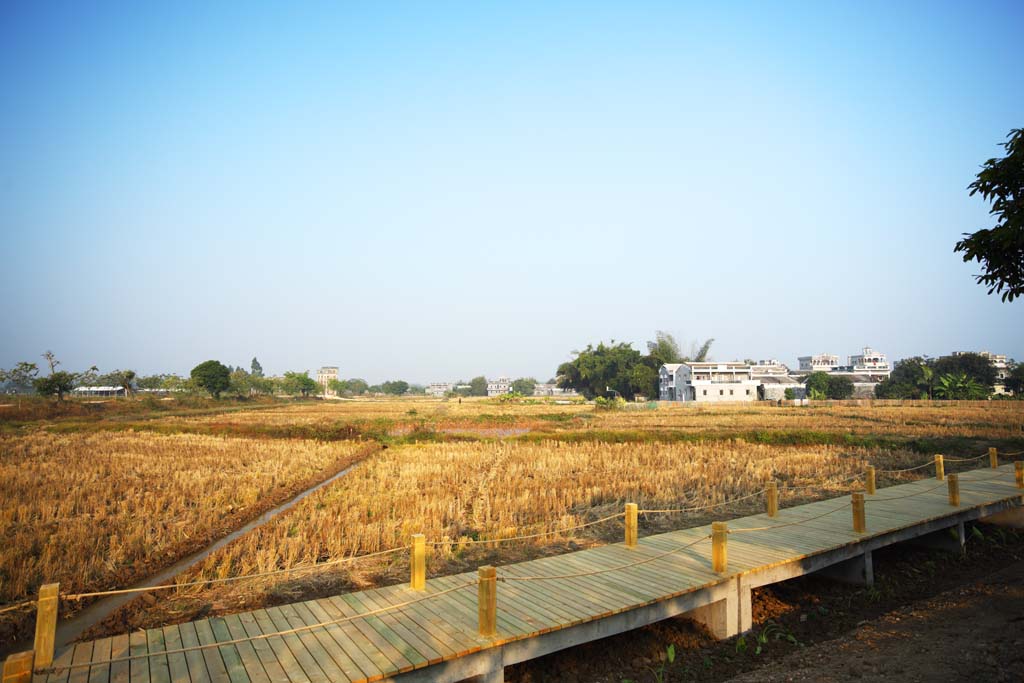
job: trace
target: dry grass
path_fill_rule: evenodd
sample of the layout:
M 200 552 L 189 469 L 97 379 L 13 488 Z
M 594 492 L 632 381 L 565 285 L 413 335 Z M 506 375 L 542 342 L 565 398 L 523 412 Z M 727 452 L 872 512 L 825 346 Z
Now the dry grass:
M 566 528 L 622 511 L 625 502 L 637 502 L 643 510 L 717 504 L 760 490 L 772 479 L 793 487 L 815 485 L 814 491 L 788 495 L 785 504 L 850 491 L 849 477 L 863 472 L 866 463 L 892 469 L 920 462 L 923 456 L 905 451 L 769 446 L 735 441 L 710 444 L 590 444 L 495 442 L 464 444 L 429 444 L 388 449 L 368 460 L 335 485 L 310 497 L 285 517 L 254 531 L 216 553 L 187 578 L 228 576 L 307 566 L 329 559 L 364 554 L 407 545 L 412 533 L 424 533 L 429 542 L 445 542 L 434 550 L 428 570 L 433 575 L 461 571 L 483 561 L 503 563 L 565 549 L 569 537 L 579 546 L 620 539 L 620 519 L 576 532 L 494 545 L 493 540 Z M 237 608 L 259 604 L 275 593 L 293 599 L 325 588 L 362 587 L 405 579 L 407 552 L 386 559 L 326 570 L 296 579 L 286 574 L 273 580 L 239 582 L 190 595 L 187 600 Z M 762 510 L 763 501 L 755 498 L 717 511 L 657 517 L 652 528 L 688 526 L 720 515 L 733 516 Z
M 94 590 L 119 585 L 163 566 L 212 540 L 352 460 L 360 445 L 247 440 L 191 435 L 163 436 L 128 432 L 96 435 L 36 433 L 21 437 L 0 437 L 0 604 L 33 596 L 41 583 L 59 581 L 63 591 Z
M 806 407 L 776 406 L 766 403 L 707 405 L 660 404 L 657 410 L 600 411 L 589 405 L 561 405 L 551 402 L 521 405 L 499 403 L 492 400 L 466 399 L 460 404 L 455 400 L 422 399 L 329 401 L 191 417 L 169 417 L 156 421 L 167 427 L 212 428 L 281 427 L 325 428 L 346 425 L 370 430 L 382 424 L 389 435 L 404 435 L 416 428 L 451 434 L 461 433 L 485 437 L 512 436 L 530 432 L 544 434 L 614 431 L 658 433 L 721 434 L 782 431 L 811 433 L 908 437 L 961 437 L 1003 439 L 1024 437 L 1024 401 L 926 402 L 898 405 L 874 401 L 823 403 Z

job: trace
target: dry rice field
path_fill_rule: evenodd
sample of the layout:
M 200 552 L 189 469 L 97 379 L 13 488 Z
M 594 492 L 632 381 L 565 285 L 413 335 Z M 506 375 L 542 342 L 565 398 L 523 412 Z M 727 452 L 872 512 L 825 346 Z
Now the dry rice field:
M 385 445 L 340 480 L 306 498 L 292 510 L 237 539 L 176 579 L 181 582 L 285 571 L 270 577 L 185 587 L 134 603 L 99 630 L 107 632 L 407 580 L 407 546 L 413 533 L 425 533 L 430 549 L 428 574 L 444 574 L 620 540 L 623 525 L 619 516 L 578 530 L 573 528 L 621 513 L 627 501 L 646 509 L 702 508 L 641 518 L 642 531 L 652 532 L 760 511 L 760 497 L 729 503 L 759 491 L 772 479 L 785 488 L 782 505 L 847 493 L 867 465 L 896 470 L 930 460 L 933 447 L 955 457 L 978 455 L 991 445 L 1024 452 L 1024 401 L 904 405 L 842 402 L 799 407 L 766 404 L 699 407 L 672 405 L 607 412 L 584 404 L 531 403 L 519 405 L 483 400 L 404 399 L 308 402 L 193 416 L 152 416 L 153 431 L 125 431 L 122 423 L 76 433 L 76 424 L 41 425 L 29 433 L 0 437 L 0 487 L 4 502 L 0 517 L 0 604 L 30 595 L 41 582 L 59 580 L 66 591 L 109 588 L 168 564 L 184 544 L 195 549 L 255 516 L 269 499 L 326 477 L 357 456 L 369 442 L 334 441 L 342 424 Z M 923 475 L 913 472 L 879 480 L 882 485 Z M 222 430 L 261 438 L 209 436 Z M 323 434 L 323 440 L 291 438 L 309 432 Z M 359 561 L 360 556 L 394 549 L 398 551 Z
M 64 592 L 97 590 L 121 586 L 202 547 L 251 518 L 352 462 L 364 444 L 266 441 L 183 434 L 165 436 L 130 432 L 94 434 L 50 434 L 38 432 L 20 436 L 0 436 L 0 605 L 33 596 L 42 583 L 59 582 Z

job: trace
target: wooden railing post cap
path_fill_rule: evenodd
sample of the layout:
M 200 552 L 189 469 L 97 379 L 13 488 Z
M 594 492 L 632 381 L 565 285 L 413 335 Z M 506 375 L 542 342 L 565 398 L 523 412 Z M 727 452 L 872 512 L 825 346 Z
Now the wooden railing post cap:
M 478 578 L 483 580 L 484 579 L 489 579 L 496 578 L 496 569 L 494 566 L 486 565 L 478 568 Z
M 30 650 L 11 654 L 3 663 L 2 683 L 30 683 L 32 678 L 34 657 L 34 651 Z

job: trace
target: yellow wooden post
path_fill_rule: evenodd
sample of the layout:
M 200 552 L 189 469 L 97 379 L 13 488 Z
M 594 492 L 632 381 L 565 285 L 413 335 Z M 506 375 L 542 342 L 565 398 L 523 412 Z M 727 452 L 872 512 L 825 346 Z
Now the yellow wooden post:
M 422 534 L 414 534 L 412 537 L 411 560 L 411 572 L 410 587 L 414 590 L 425 590 L 425 536 Z
M 1017 488 L 1024 488 L 1024 461 L 1016 461 L 1015 464 L 1015 476 L 1016 484 Z
M 38 598 L 34 646 L 34 668 L 38 669 L 50 666 L 53 661 L 55 642 L 55 635 L 59 596 L 59 583 L 44 584 L 40 589 Z
M 776 517 L 778 510 L 778 490 L 776 481 L 768 482 L 767 489 L 766 503 L 767 505 L 767 513 L 769 517 Z
M 492 566 L 483 566 L 478 569 L 478 611 L 479 633 L 483 636 L 493 636 L 497 633 L 496 624 L 496 568 Z
M 712 522 L 712 562 L 713 570 L 717 573 L 724 573 L 727 569 L 727 547 L 728 527 L 726 522 Z
M 625 545 L 628 547 L 636 547 L 638 538 L 638 506 L 634 503 L 627 503 L 625 507 Z
M 876 495 L 876 471 L 874 466 L 868 466 L 866 474 L 866 493 L 870 495 Z
M 949 504 L 953 506 L 960 506 L 960 497 L 958 481 L 958 474 L 951 474 L 947 477 Z
M 866 520 L 864 504 L 864 493 L 855 492 L 852 496 L 853 529 L 857 533 L 864 533 L 866 530 Z
M 34 652 L 32 650 L 23 652 L 12 654 L 6 659 L 3 666 L 2 683 L 30 683 L 32 678 Z
M 998 452 L 996 447 L 989 447 L 988 450 L 990 463 L 990 467 L 994 469 L 998 467 Z
M 937 480 L 944 480 L 944 469 L 943 456 L 940 454 L 935 454 L 935 472 Z

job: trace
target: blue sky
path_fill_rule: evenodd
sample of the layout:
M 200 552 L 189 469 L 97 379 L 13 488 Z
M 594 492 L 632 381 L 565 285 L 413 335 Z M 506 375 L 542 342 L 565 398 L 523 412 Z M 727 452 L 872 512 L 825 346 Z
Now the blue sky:
M 246 366 L 255 354 L 270 373 L 338 364 L 344 376 L 425 381 L 503 374 L 549 377 L 572 350 L 604 338 L 642 343 L 662 328 L 685 340 L 714 336 L 713 358 L 794 358 L 814 351 L 849 355 L 870 344 L 894 357 L 986 348 L 1024 360 L 1024 303 L 1003 304 L 972 280 L 977 268 L 951 251 L 960 234 L 991 226 L 987 206 L 965 189 L 1011 128 L 1023 126 L 1024 4 L 1007 3 L 671 3 L 367 3 L 363 6 L 202 3 L 143 9 L 139 4 L 5 3 L 0 10 L 0 245 L 3 249 L 0 368 L 53 349 L 67 366 L 183 373 L 208 357 Z

